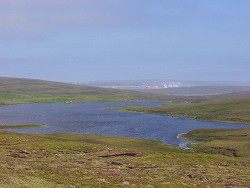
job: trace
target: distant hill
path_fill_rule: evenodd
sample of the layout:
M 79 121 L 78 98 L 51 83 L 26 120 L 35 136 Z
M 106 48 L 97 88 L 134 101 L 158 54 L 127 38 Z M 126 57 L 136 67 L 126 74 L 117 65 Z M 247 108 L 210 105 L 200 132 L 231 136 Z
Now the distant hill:
M 50 102 L 61 102 L 70 101 L 74 102 L 89 101 L 133 101 L 137 100 L 158 101 L 163 101 L 172 100 L 172 97 L 166 96 L 159 94 L 153 94 L 137 91 L 120 90 L 86 86 L 75 84 L 63 83 L 32 79 L 20 78 L 12 78 L 0 77 L 0 102 L 10 98 L 14 100 L 21 101 L 17 98 L 25 98 L 25 101 L 28 100 L 28 96 L 32 96 L 35 102 L 46 102 L 46 97 L 50 97 Z M 40 100 L 37 100 L 37 97 L 44 97 Z M 67 97 L 68 100 L 63 99 Z
M 250 91 L 243 91 L 241 92 L 235 92 L 226 94 L 218 95 L 214 95 L 210 97 L 209 96 L 206 98 L 217 99 L 215 100 L 222 99 L 239 99 L 246 98 L 250 98 Z
M 243 92 L 250 91 L 250 86 L 195 86 L 191 87 L 183 87 L 175 88 L 157 89 L 147 89 L 142 91 L 149 93 L 154 93 L 167 95 L 186 96 L 199 96 L 216 95 L 220 95 L 224 94 L 233 93 Z
M 79 85 L 75 84 L 64 83 L 48 81 L 31 79 L 21 78 L 8 78 L 0 77 L 0 92 L 22 93 L 23 94 L 48 94 L 52 95 L 73 94 L 107 94 L 120 93 L 120 91 L 110 90 L 112 89 L 106 89 L 88 86 Z
M 40 80 L 21 78 L 12 78 L 0 77 L 0 105 L 16 104 L 23 103 L 40 103 L 55 102 L 66 103 L 89 102 L 128 101 L 179 101 L 198 102 L 210 100 L 235 99 L 233 98 L 250 98 L 250 91 L 238 92 L 220 95 L 194 96 L 176 96 L 167 94 L 163 95 L 163 93 L 148 93 L 140 91 L 127 90 L 123 90 L 104 88 L 96 87 L 65 83 L 55 82 Z

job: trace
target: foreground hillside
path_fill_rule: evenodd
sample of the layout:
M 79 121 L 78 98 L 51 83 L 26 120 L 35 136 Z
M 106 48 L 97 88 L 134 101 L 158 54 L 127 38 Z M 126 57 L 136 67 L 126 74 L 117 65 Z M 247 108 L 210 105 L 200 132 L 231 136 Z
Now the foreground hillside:
M 109 89 L 78 85 L 74 84 L 61 83 L 55 82 L 46 81 L 29 79 L 13 78 L 6 78 L 0 77 L 0 105 L 13 104 L 22 103 L 45 102 L 59 102 L 72 103 L 79 102 L 102 101 L 136 101 L 140 100 L 157 101 L 165 101 L 170 100 L 175 97 L 170 97 L 162 95 L 156 94 L 150 94 L 142 92 L 121 90 Z
M 158 141 L 154 141 L 138 139 L 75 134 L 65 133 L 60 133 L 45 135 L 31 135 L 12 133 L 0 131 L 1 148 L 0 153 L 0 187 L 5 188 L 19 188 L 24 187 L 31 188 L 35 187 L 39 188 L 98 187 L 146 187 L 150 188 L 157 187 L 176 187 L 180 188 L 193 187 L 211 187 L 215 188 L 228 187 L 248 187 L 250 174 L 250 162 L 249 158 L 243 157 L 231 157 L 220 155 L 195 153 L 191 151 L 177 148 L 173 146 L 165 145 Z
M 250 98 L 245 98 L 241 99 L 236 99 L 218 100 L 208 101 L 196 103 L 176 104 L 170 105 L 165 105 L 154 107 L 127 107 L 122 110 L 129 111 L 145 113 L 150 113 L 164 115 L 177 116 L 189 118 L 194 119 L 209 121 L 220 121 L 238 123 L 243 123 L 250 124 Z

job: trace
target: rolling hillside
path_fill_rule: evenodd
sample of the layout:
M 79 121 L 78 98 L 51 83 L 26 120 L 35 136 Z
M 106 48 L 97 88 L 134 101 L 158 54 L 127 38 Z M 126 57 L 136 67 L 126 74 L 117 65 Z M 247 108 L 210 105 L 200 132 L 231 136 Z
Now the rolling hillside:
M 220 121 L 236 123 L 241 123 L 250 124 L 250 98 L 246 98 L 244 99 L 236 99 L 216 100 L 206 101 L 197 103 L 181 104 L 165 105 L 153 107 L 125 107 L 124 110 L 129 111 L 145 113 L 149 113 L 162 115 L 173 116 L 178 116 L 193 119 L 209 121 Z
M 54 82 L 39 80 L 20 78 L 8 78 L 0 77 L 0 105 L 13 104 L 22 103 L 45 102 L 61 102 L 72 103 L 79 102 L 102 101 L 164 101 L 173 100 L 174 97 L 157 94 L 151 94 L 142 92 L 134 91 L 121 90 L 101 88 L 95 87 L 87 86 L 65 83 Z
M 131 92 L 126 92 L 117 90 L 107 89 L 95 87 L 79 85 L 66 83 L 55 82 L 40 80 L 21 78 L 2 78 L 4 77 L 0 78 L 0 92 L 16 93 L 29 94 L 47 94 L 54 95 L 75 94 L 95 94 L 93 95 L 100 94 L 112 94 L 129 93 L 133 93 Z
M 142 90 L 148 93 L 154 93 L 166 95 L 185 96 L 199 96 L 218 95 L 227 94 L 231 93 L 242 92 L 250 92 L 250 86 L 216 86 L 210 85 L 212 86 L 202 86 L 184 87 L 175 88 L 157 89 L 150 89 Z
M 165 95 L 157 93 L 148 93 L 140 91 L 123 90 L 103 88 L 73 84 L 30 79 L 22 78 L 10 78 L 0 77 L 0 105 L 16 104 L 23 103 L 40 103 L 55 102 L 66 103 L 89 102 L 100 102 L 123 101 L 177 101 L 182 102 L 186 101 L 191 102 L 200 102 L 212 100 L 232 99 L 245 98 L 250 98 L 250 91 L 237 92 L 220 95 L 194 96 L 183 96 Z

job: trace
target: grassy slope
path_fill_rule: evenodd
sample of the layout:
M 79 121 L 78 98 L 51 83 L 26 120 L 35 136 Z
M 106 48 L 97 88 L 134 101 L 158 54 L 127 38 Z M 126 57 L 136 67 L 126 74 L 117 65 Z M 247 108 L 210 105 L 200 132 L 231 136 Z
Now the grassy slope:
M 123 109 L 127 111 L 132 111 L 146 113 L 151 113 L 163 115 L 179 116 L 194 119 L 210 121 L 220 121 L 238 123 L 250 123 L 250 97 L 245 99 L 238 99 L 222 100 L 210 101 L 198 103 L 181 104 L 175 105 L 177 104 L 171 105 L 165 105 L 157 107 L 127 107 Z
M 250 86 L 195 86 L 193 87 L 185 87 L 175 88 L 159 89 L 149 90 L 151 89 L 143 90 L 143 91 L 147 93 L 158 94 L 165 95 L 171 97 L 171 96 L 175 96 L 175 98 L 172 97 L 172 101 L 188 102 L 197 103 L 208 101 L 221 100 L 226 100 L 243 99 L 250 98 Z
M 32 125 L 26 124 L 28 125 L 0 125 L 0 129 L 19 129 L 34 128 L 41 128 L 46 126 L 40 125 Z
M 46 135 L 30 135 L 11 133 L 0 131 L 1 148 L 0 153 L 0 187 L 38 187 L 54 187 L 149 187 L 234 187 L 245 187 L 249 186 L 250 158 L 236 158 L 219 155 L 194 153 L 176 148 L 172 146 L 165 145 L 160 142 L 140 139 L 110 137 L 62 133 Z M 136 152 L 137 156 L 122 156 L 103 158 L 98 156 L 113 153 L 116 152 Z
M 187 97 L 181 96 L 175 96 L 156 94 L 147 93 L 138 91 L 124 90 L 111 89 L 101 88 L 79 85 L 47 81 L 30 79 L 12 78 L 8 78 L 0 77 L 0 106 L 3 105 L 23 103 L 40 103 L 55 102 L 68 103 L 87 102 L 122 101 L 187 101 L 198 102 L 216 99 L 224 99 L 245 98 L 250 96 L 250 92 L 242 92 L 223 95 L 211 96 L 191 96 Z
M 172 97 L 169 97 L 157 94 L 150 94 L 142 92 L 121 90 L 109 89 L 78 85 L 38 80 L 27 79 L 13 78 L 0 78 L 0 105 L 12 104 L 21 103 L 46 102 L 79 102 L 102 101 L 134 101 L 139 100 L 162 101 L 171 100 Z
M 250 86 L 215 86 L 212 85 L 208 86 L 202 86 L 184 87 L 175 88 L 157 89 L 147 89 L 143 91 L 150 93 L 155 93 L 168 95 L 191 96 L 198 96 L 215 95 L 231 93 L 238 92 L 245 92 L 250 91 Z
M 1 148 L 0 153 L 0 187 L 129 187 L 195 187 L 234 187 L 248 187 L 250 177 L 249 170 L 250 158 L 235 158 L 218 155 L 208 154 L 200 154 L 182 150 L 172 146 L 164 145 L 160 142 L 138 139 L 107 137 L 91 135 L 84 135 L 61 133 L 46 135 L 28 135 L 4 132 L 0 131 Z M 104 101 L 145 100 L 163 100 L 161 96 L 156 96 L 135 92 L 104 89 L 41 81 L 37 80 L 15 79 L 6 81 L 0 80 L 0 104 L 8 104 L 38 102 L 65 102 L 70 101 L 74 102 L 89 101 Z M 240 121 L 248 119 L 249 99 L 240 99 L 242 100 L 219 102 L 210 102 L 194 104 L 172 106 L 172 108 L 176 108 L 175 114 L 180 113 L 186 117 L 193 105 L 201 105 L 193 107 L 203 109 L 201 115 L 207 114 L 206 110 L 210 109 L 208 113 L 213 113 L 221 110 L 220 116 L 226 113 L 238 112 L 237 118 L 241 117 Z M 138 153 L 136 157 L 126 156 L 122 156 L 106 158 L 99 157 L 100 155 L 126 151 L 132 151 Z M 158 112 L 154 111 L 150 113 L 160 113 L 171 106 L 163 106 Z M 241 152 L 235 152 L 240 156 L 249 156 Z M 231 153 L 224 153 L 216 151 L 218 153 L 229 155 Z M 227 147 L 228 143 L 219 147 Z M 189 112 L 189 117 L 195 118 Z M 235 146 L 241 148 L 241 143 Z M 168 100 L 171 98 L 167 97 L 163 99 Z M 232 118 L 231 114 L 226 114 L 228 116 Z M 222 104 L 225 108 L 220 109 Z M 229 121 L 234 121 L 237 119 L 231 119 Z M 185 107 L 184 111 L 180 110 Z
M 187 134 L 182 135 L 183 138 L 186 138 L 199 141 L 199 143 L 197 144 L 190 144 L 190 147 L 199 152 L 222 154 L 225 155 L 238 157 L 239 156 L 250 157 L 250 129 L 198 129 L 193 131 L 192 131 Z

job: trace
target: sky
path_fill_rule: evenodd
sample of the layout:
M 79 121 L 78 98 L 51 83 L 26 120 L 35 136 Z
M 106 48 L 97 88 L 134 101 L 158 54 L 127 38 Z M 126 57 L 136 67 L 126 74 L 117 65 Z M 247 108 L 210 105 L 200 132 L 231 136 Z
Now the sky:
M 179 80 L 218 81 L 229 81 L 250 82 L 250 0 L 110 0 L 0 0 L 0 76 L 9 77 L 22 77 L 67 82 L 78 82 L 104 80 L 172 79 Z

